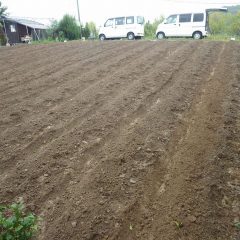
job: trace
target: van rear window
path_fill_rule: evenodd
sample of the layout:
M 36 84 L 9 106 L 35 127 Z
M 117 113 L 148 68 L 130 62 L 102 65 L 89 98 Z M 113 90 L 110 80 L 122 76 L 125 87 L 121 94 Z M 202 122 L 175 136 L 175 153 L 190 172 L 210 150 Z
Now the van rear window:
M 194 14 L 193 21 L 194 22 L 202 22 L 204 19 L 204 14 L 202 13 L 196 13 L 198 14 Z
M 183 23 L 184 22 L 191 22 L 191 14 L 180 14 L 179 18 L 179 22 Z
M 144 24 L 144 17 L 140 16 L 138 16 L 137 19 L 137 23 L 140 24 Z
M 132 16 L 128 17 L 126 17 L 126 24 L 134 24 L 134 17 Z

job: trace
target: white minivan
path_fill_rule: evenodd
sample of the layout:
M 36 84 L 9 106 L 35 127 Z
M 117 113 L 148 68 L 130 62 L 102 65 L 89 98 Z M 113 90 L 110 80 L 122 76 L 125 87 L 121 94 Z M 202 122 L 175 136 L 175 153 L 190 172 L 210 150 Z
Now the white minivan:
M 200 39 L 208 35 L 209 31 L 209 13 L 212 12 L 221 11 L 225 12 L 228 10 L 225 8 L 216 8 L 212 9 L 206 9 L 202 11 L 190 12 L 186 13 L 174 14 L 171 15 L 167 18 L 157 27 L 156 34 L 157 39 L 163 39 L 166 37 L 191 37 L 195 39 Z
M 144 37 L 144 17 L 140 16 L 123 16 L 125 17 L 120 17 L 110 18 L 105 22 L 104 26 L 100 28 L 99 33 L 99 39 L 101 40 L 119 38 L 117 39 L 124 38 L 128 38 L 129 40 L 133 40 L 135 39 Z

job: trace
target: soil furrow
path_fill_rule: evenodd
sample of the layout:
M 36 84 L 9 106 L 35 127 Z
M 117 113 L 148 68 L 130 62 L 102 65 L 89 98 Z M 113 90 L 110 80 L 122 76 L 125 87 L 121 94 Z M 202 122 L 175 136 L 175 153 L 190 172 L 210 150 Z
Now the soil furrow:
M 96 112 L 96 109 L 98 109 L 102 106 L 99 104 L 95 104 L 96 102 L 100 102 L 100 99 L 97 99 L 93 98 L 93 104 L 93 108 L 88 108 L 86 112 L 84 111 L 80 113 L 82 114 L 78 117 L 85 116 L 89 117 Z M 111 82 L 112 77 L 110 78 L 109 79 L 111 87 L 111 92 L 109 92 L 114 94 L 113 87 L 119 90 L 120 90 L 122 85 L 125 89 L 129 86 L 125 84 L 128 83 L 124 80 L 125 78 L 124 76 L 120 76 L 120 80 L 122 82 L 114 86 L 112 80 Z M 59 112 L 65 106 L 57 105 L 57 108 L 54 107 L 47 112 L 48 113 L 53 111 Z M 73 104 L 73 111 L 70 115 L 69 119 L 71 120 L 72 119 L 71 114 L 73 114 L 75 110 L 74 110 L 76 103 L 76 101 L 71 101 L 75 99 L 70 100 L 71 105 L 67 107 L 69 107 Z M 52 121 L 45 124 L 46 127 L 50 126 L 53 124 L 57 126 L 56 121 L 56 116 Z M 77 117 L 73 122 L 67 123 L 70 127 L 70 129 L 79 121 Z M 55 136 L 56 138 L 56 135 L 50 136 L 54 133 L 51 130 L 47 132 L 51 140 Z M 135 73 L 134 71 L 134 78 L 137 79 L 138 74 L 142 74 L 140 73 Z M 39 138 L 44 140 L 48 138 L 49 137 L 43 138 L 41 132 Z M 3 136 L 3 137 L 7 134 L 11 134 L 8 132 L 2 132 Z M 99 97 L 107 100 L 105 96 L 100 95 Z M 150 60 L 155 61 L 155 59 L 152 59 L 152 56 L 150 56 L 148 61 Z M 134 86 L 134 82 L 130 81 L 132 82 L 127 82 L 130 84 Z M 119 78 L 118 78 L 116 73 L 115 72 L 116 77 L 115 77 L 118 82 Z M 57 119 L 61 119 L 62 118 L 58 115 L 57 114 Z M 81 96 L 81 93 L 80 93 L 76 95 L 82 98 Z M 30 121 L 32 120 L 28 118 L 27 117 L 28 122 L 26 124 Z M 105 83 L 105 78 L 101 81 Z M 66 129 L 66 124 L 62 127 Z M 89 95 L 87 91 L 85 96 Z M 157 51 L 153 50 L 153 54 Z M 61 129 L 59 129 L 59 134 L 61 131 Z M 111 95 L 111 96 L 116 97 L 115 95 Z M 137 63 L 131 63 L 134 65 Z M 35 119 L 37 115 L 35 113 Z M 15 133 L 18 130 L 14 130 Z M 156 54 L 156 58 L 158 57 Z M 51 117 L 51 115 L 47 117 Z M 141 60 L 142 59 L 138 60 L 141 61 Z M 131 68 L 134 69 L 134 67 Z M 121 93 L 121 92 L 122 91 L 118 92 Z M 87 100 L 88 99 L 84 100 L 87 101 Z M 55 128 L 58 129 L 58 128 L 59 127 Z
M 164 41 L 140 41 L 74 42 L 37 46 L 26 46 L 0 49 L 1 58 L 0 71 L 4 71 L 0 79 L 0 165 L 0 203 L 9 203 L 22 196 L 28 209 L 43 217 L 38 239 L 74 239 L 93 240 L 108 239 L 191 240 L 208 239 L 225 240 L 238 238 L 238 232 L 235 224 L 239 222 L 239 176 L 238 172 L 239 158 L 239 83 L 239 66 L 240 52 L 238 43 L 198 41 Z M 20 60 L 26 55 L 30 56 L 24 63 Z

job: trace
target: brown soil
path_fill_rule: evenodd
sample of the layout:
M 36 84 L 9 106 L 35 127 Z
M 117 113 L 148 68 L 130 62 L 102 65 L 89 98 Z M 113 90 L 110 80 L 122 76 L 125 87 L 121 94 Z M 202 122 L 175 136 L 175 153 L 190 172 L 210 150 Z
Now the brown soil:
M 10 203 L 22 196 L 28 209 L 43 217 L 39 239 L 68 239 L 175 240 L 240 240 L 240 233 L 235 225 L 240 219 L 240 44 L 232 42 L 182 41 L 109 41 L 105 42 L 72 42 L 68 43 L 4 48 L 0 48 L 0 184 L 0 203 Z

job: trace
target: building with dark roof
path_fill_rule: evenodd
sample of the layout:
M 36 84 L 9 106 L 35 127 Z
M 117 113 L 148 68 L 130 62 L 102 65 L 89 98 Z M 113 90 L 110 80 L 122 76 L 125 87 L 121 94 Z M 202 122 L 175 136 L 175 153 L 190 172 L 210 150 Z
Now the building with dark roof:
M 2 17 L 0 20 L 2 23 L 4 32 L 8 43 L 12 45 L 12 44 L 16 44 L 24 42 L 26 42 L 26 39 L 39 40 L 44 39 L 46 36 L 46 32 L 47 26 L 38 22 L 26 19 Z

